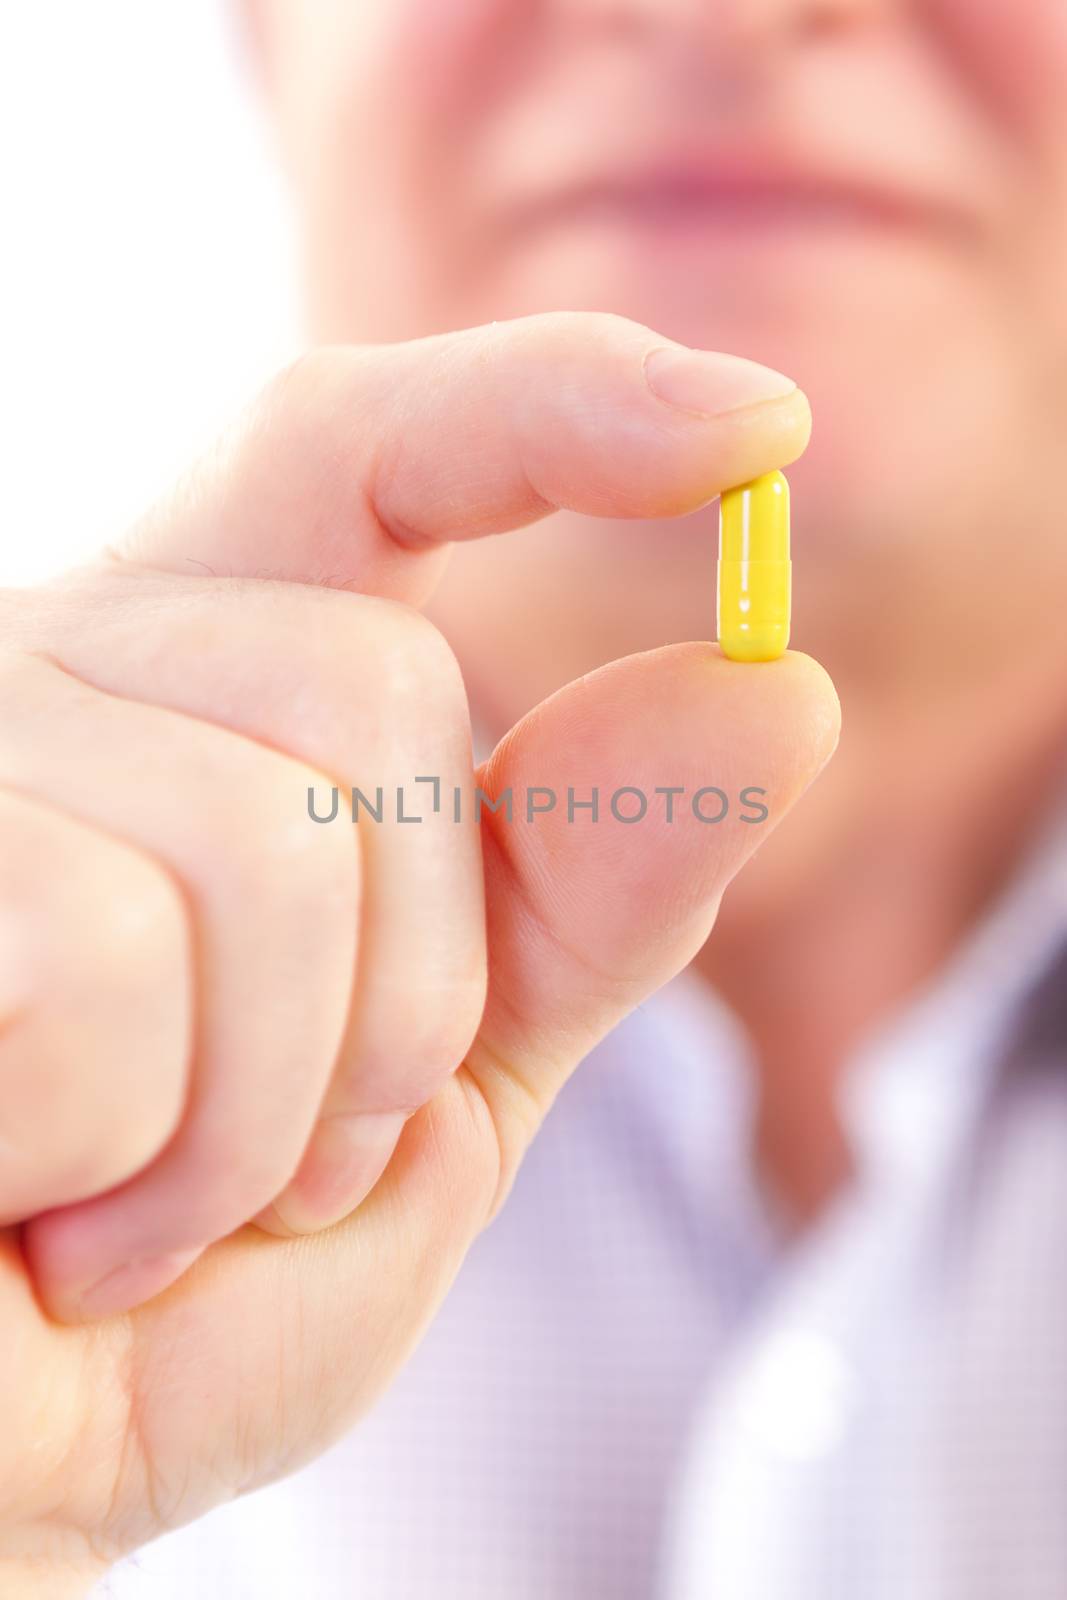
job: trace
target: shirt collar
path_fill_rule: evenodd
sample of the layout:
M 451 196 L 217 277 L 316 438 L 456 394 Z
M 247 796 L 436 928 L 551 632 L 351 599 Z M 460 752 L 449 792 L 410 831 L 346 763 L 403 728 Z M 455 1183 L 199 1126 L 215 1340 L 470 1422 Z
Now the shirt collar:
M 1061 1001 L 1067 990 L 1067 791 L 1060 795 L 1011 881 L 923 988 L 869 1035 L 848 1064 L 842 1083 L 840 1108 L 864 1182 L 938 1181 L 990 1097 L 1001 1064 L 1014 1045 L 1040 1025 L 1047 1043 L 1049 1023 L 1064 1030 L 1055 1043 L 1067 1045 L 1066 1006 L 1047 1004 L 1048 994 Z M 755 1095 L 751 1044 L 738 1018 L 720 995 L 690 967 L 650 1001 L 672 1053 L 699 1067 L 704 1086 L 694 1105 L 691 1071 L 688 1107 L 671 1106 L 690 1118 L 693 1166 L 713 1161 L 735 1193 L 751 1187 L 750 1157 Z M 749 1199 L 748 1210 L 766 1212 L 766 1197 Z M 1057 967 L 1063 972 L 1063 992 L 1056 978 Z
M 1051 970 L 1064 960 L 1067 937 L 1067 796 L 1059 795 L 1015 875 L 930 981 L 870 1037 L 854 1058 L 843 1087 L 843 1114 L 859 1157 L 873 1174 L 913 1180 L 942 1171 L 953 1146 L 961 1141 L 990 1096 L 1001 1064 L 1027 1024 L 1037 995 Z

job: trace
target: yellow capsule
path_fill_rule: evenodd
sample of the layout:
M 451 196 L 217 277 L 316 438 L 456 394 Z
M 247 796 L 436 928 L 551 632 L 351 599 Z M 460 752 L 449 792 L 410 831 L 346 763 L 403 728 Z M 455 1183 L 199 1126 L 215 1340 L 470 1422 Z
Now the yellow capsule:
M 790 630 L 791 584 L 789 488 L 784 475 L 776 470 L 742 486 L 724 492 L 721 496 L 717 607 L 718 639 L 724 654 L 733 660 L 750 662 L 775 660 L 787 649 Z

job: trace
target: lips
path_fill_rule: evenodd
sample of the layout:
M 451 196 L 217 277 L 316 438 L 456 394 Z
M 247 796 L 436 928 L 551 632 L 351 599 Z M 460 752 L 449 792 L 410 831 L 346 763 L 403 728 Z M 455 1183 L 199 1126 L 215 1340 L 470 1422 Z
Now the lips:
M 652 220 L 703 219 L 759 225 L 788 224 L 793 221 L 835 223 L 862 221 L 899 224 L 920 221 L 926 210 L 902 198 L 861 189 L 834 187 L 822 183 L 779 180 L 738 181 L 670 174 L 656 178 L 585 185 L 562 198 L 560 210 L 646 215 Z
M 937 228 L 957 232 L 970 227 L 970 221 L 954 202 L 905 184 L 780 167 L 740 168 L 731 165 L 668 162 L 547 187 L 518 210 L 526 222 L 575 220 L 612 221 L 659 227 L 698 226 L 744 229 L 866 227 L 893 229 Z

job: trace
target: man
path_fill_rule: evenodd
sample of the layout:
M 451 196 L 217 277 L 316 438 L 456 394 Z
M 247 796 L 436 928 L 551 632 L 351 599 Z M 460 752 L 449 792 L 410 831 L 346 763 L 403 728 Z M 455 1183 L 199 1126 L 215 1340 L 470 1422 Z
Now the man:
M 99 562 L 32 596 L 4 596 L 4 1146 L 6 1433 L 0 1448 L 3 1593 L 79 1594 L 127 1551 L 233 1501 L 104 1580 L 117 1593 L 741 1597 L 1062 1595 L 1067 1579 L 1061 1507 L 1067 1457 L 1063 1272 L 1066 849 L 1059 836 L 1067 706 L 1066 551 L 1056 477 L 1067 407 L 1067 23 L 1058 0 L 685 0 L 257 2 L 248 19 L 300 212 L 316 352 L 279 379 L 211 460 Z M 794 461 L 797 640 L 831 671 L 847 707 L 846 740 L 804 807 L 775 827 L 834 750 L 838 709 L 826 676 L 807 654 L 740 666 L 706 644 L 714 555 L 705 505 L 722 488 Z M 709 825 L 686 803 L 624 822 L 608 797 L 722 790 L 728 814 Z M 316 825 L 330 790 L 399 797 L 395 813 Z M 517 1165 L 554 1094 L 589 1052 L 519 1174 Z M 490 1216 L 420 1351 L 396 1376 Z M 748 825 L 733 800 L 754 787 L 769 815 Z

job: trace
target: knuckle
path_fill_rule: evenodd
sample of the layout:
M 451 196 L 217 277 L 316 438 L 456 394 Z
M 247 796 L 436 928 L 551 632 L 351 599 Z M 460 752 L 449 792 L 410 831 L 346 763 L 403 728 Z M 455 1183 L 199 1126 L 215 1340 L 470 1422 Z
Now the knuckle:
M 87 934 L 81 946 L 80 970 L 69 973 L 72 997 L 84 996 L 77 1008 L 79 1077 L 92 1085 L 91 1102 L 72 1130 L 71 1144 L 83 1152 L 79 1160 L 102 1164 L 110 1184 L 131 1175 L 157 1153 L 179 1124 L 184 1096 L 187 1006 L 188 919 L 181 891 L 164 867 L 126 847 L 111 855 L 107 884 L 96 883 L 75 907 Z M 143 1027 L 146 1011 L 153 1017 L 148 1036 L 165 1046 L 166 1060 L 147 1064 L 125 1035 L 135 1016 Z M 84 1133 L 91 1124 L 97 1130 L 89 1141 Z M 101 995 L 110 1001 L 100 1008 Z
M 177 1058 L 162 1069 L 158 1060 L 147 1069 L 143 1054 L 132 1046 L 118 1018 L 87 1026 L 84 1006 L 73 1016 L 44 1018 L 27 1029 L 24 1063 L 8 1062 L 4 1071 L 12 1083 L 21 1080 L 23 1092 L 17 1095 L 18 1148 L 23 1169 L 51 1206 L 84 1198 L 121 1184 L 148 1165 L 166 1145 L 180 1123 L 185 1077 Z
M 308 763 L 282 756 L 264 757 L 258 771 L 244 788 L 241 805 L 229 816 L 228 827 L 235 860 L 243 864 L 259 899 L 279 909 L 313 907 L 318 920 L 334 905 L 340 910 L 349 908 L 359 889 L 358 847 L 354 828 L 337 825 L 345 818 L 342 806 L 333 826 L 316 825 L 309 817 L 309 793 L 321 809 L 324 796 L 340 784 L 336 778 Z
M 214 1238 L 242 1224 L 282 1191 L 295 1170 L 300 1155 L 291 1149 L 279 1145 L 278 1136 L 244 1126 L 239 1138 L 223 1127 L 205 1131 L 188 1153 L 191 1167 L 205 1176 L 190 1199 L 186 1225 L 191 1236 Z
M 214 592 L 208 603 L 178 609 L 168 623 L 166 643 L 172 659 L 193 654 L 230 663 L 215 690 L 244 700 L 249 677 L 278 686 L 278 692 L 264 705 L 262 715 L 274 730 L 285 728 L 285 742 L 344 752 L 351 743 L 353 694 L 363 701 L 387 700 L 403 711 L 434 718 L 441 725 L 465 728 L 468 721 L 467 693 L 458 659 L 441 631 L 421 611 L 399 600 L 355 593 L 343 586 L 250 582 Z
M 251 1148 L 245 1141 L 239 1150 L 230 1153 L 228 1170 L 220 1171 L 217 1181 L 216 1205 L 229 1224 L 243 1221 L 268 1202 L 284 1188 L 295 1167 L 294 1161 L 264 1149 Z
M 554 311 L 534 314 L 522 320 L 524 335 L 549 351 L 574 349 L 580 346 L 613 353 L 628 346 L 645 349 L 651 332 L 647 327 L 618 313 L 602 311 Z
M 67 1198 L 85 1198 L 117 1186 L 144 1169 L 159 1154 L 176 1128 L 176 1120 L 159 1096 L 136 1093 L 137 1084 L 126 1073 L 97 1074 L 90 1103 L 82 1103 L 77 1121 L 50 1114 L 46 1133 L 42 1130 L 39 1170 L 47 1167 L 52 1193 L 62 1192 Z
M 454 1067 L 462 1061 L 477 1033 L 486 1002 L 487 982 L 484 972 L 476 976 L 451 978 L 434 996 L 435 1024 L 431 1038 L 416 1037 L 416 1048 L 420 1054 L 432 1045 L 438 1056 Z M 428 1026 L 423 1032 L 430 1033 Z
M 374 367 L 372 353 L 359 347 L 325 344 L 302 353 L 270 379 L 256 406 L 253 433 L 273 452 L 281 448 L 288 470 L 303 463 L 320 477 L 334 475 L 340 484 L 350 476 L 346 470 L 360 444 L 361 430 L 353 424 L 368 403 L 367 380 Z
M 455 1039 L 458 1043 L 457 1059 L 466 1053 L 475 1037 L 484 1013 L 488 990 L 488 976 L 487 965 L 483 963 L 479 972 L 452 986 L 450 997 L 449 1016 Z
M 323 345 L 303 351 L 280 369 L 267 383 L 263 396 L 268 411 L 275 416 L 302 416 L 311 406 L 317 409 L 324 389 L 333 390 L 339 383 L 347 358 L 342 346 Z
M 350 729 L 353 691 L 368 701 L 376 697 L 404 712 L 435 719 L 438 724 L 467 726 L 468 702 L 461 667 L 450 644 L 435 624 L 416 608 L 401 601 L 328 587 L 301 588 L 290 584 L 243 597 L 234 608 L 234 623 L 247 647 L 247 658 L 255 661 L 269 639 L 273 657 L 284 654 L 286 675 L 308 717 L 327 722 L 329 735 L 323 742 L 343 751 L 349 742 L 344 731 Z
M 92 831 L 32 802 L 0 795 L 0 815 L 23 847 L 6 880 L 7 902 L 18 914 L 18 939 L 24 962 L 24 1002 L 0 1044 L 4 1059 L 0 1075 L 9 1086 L 2 1111 L 8 1136 L 18 1148 L 30 1190 L 76 1199 L 123 1181 L 152 1157 L 173 1132 L 181 1115 L 186 1070 L 188 1005 L 187 920 L 182 895 L 164 868 L 126 843 Z
M 470 1217 L 475 1231 L 483 1228 L 497 1211 L 503 1182 L 502 1149 L 489 1105 L 474 1079 L 461 1068 L 418 1115 L 425 1120 L 428 1135 L 422 1146 L 438 1168 L 436 1176 L 444 1203 L 453 1211 L 460 1206 Z
M 439 713 L 455 707 L 466 717 L 467 699 L 460 666 L 451 646 L 437 627 L 419 611 L 400 602 L 383 602 L 390 608 L 385 615 L 379 657 L 384 683 L 396 697 L 412 695 L 425 704 L 425 696 L 431 696 L 435 708 Z
M 286 636 L 286 657 L 292 672 L 300 676 L 302 690 L 317 701 L 328 703 L 342 694 L 347 704 L 356 683 L 369 692 L 375 689 L 395 689 L 398 694 L 438 694 L 466 712 L 467 698 L 461 670 L 454 651 L 439 628 L 417 608 L 398 600 L 369 595 L 356 595 L 342 588 L 287 586 L 242 598 L 235 610 L 264 607 L 256 617 L 247 643 L 254 651 L 257 637 L 276 639 L 280 625 Z
M 351 1065 L 345 1098 L 363 1109 L 368 1080 L 381 1083 L 372 1109 L 414 1111 L 427 1102 L 464 1060 L 476 1036 L 487 998 L 485 977 L 456 977 L 445 980 L 433 990 L 421 989 L 414 993 L 402 1024 L 380 1049 L 362 1049 Z
M 187 934 L 187 916 L 180 888 L 165 867 L 128 846 L 109 853 L 107 879 L 101 884 L 95 862 L 88 882 L 83 883 L 78 911 L 92 937 L 85 949 L 98 976 L 119 972 L 135 978 L 167 971 L 184 953 Z
M 257 854 L 283 878 L 290 878 L 295 871 L 302 877 L 309 873 L 332 882 L 337 876 L 354 877 L 356 869 L 355 848 L 350 832 L 339 828 L 310 826 L 305 800 L 309 790 L 318 794 L 338 784 L 337 778 L 310 764 L 291 758 L 282 758 L 284 771 L 274 769 L 261 785 L 256 806 Z

